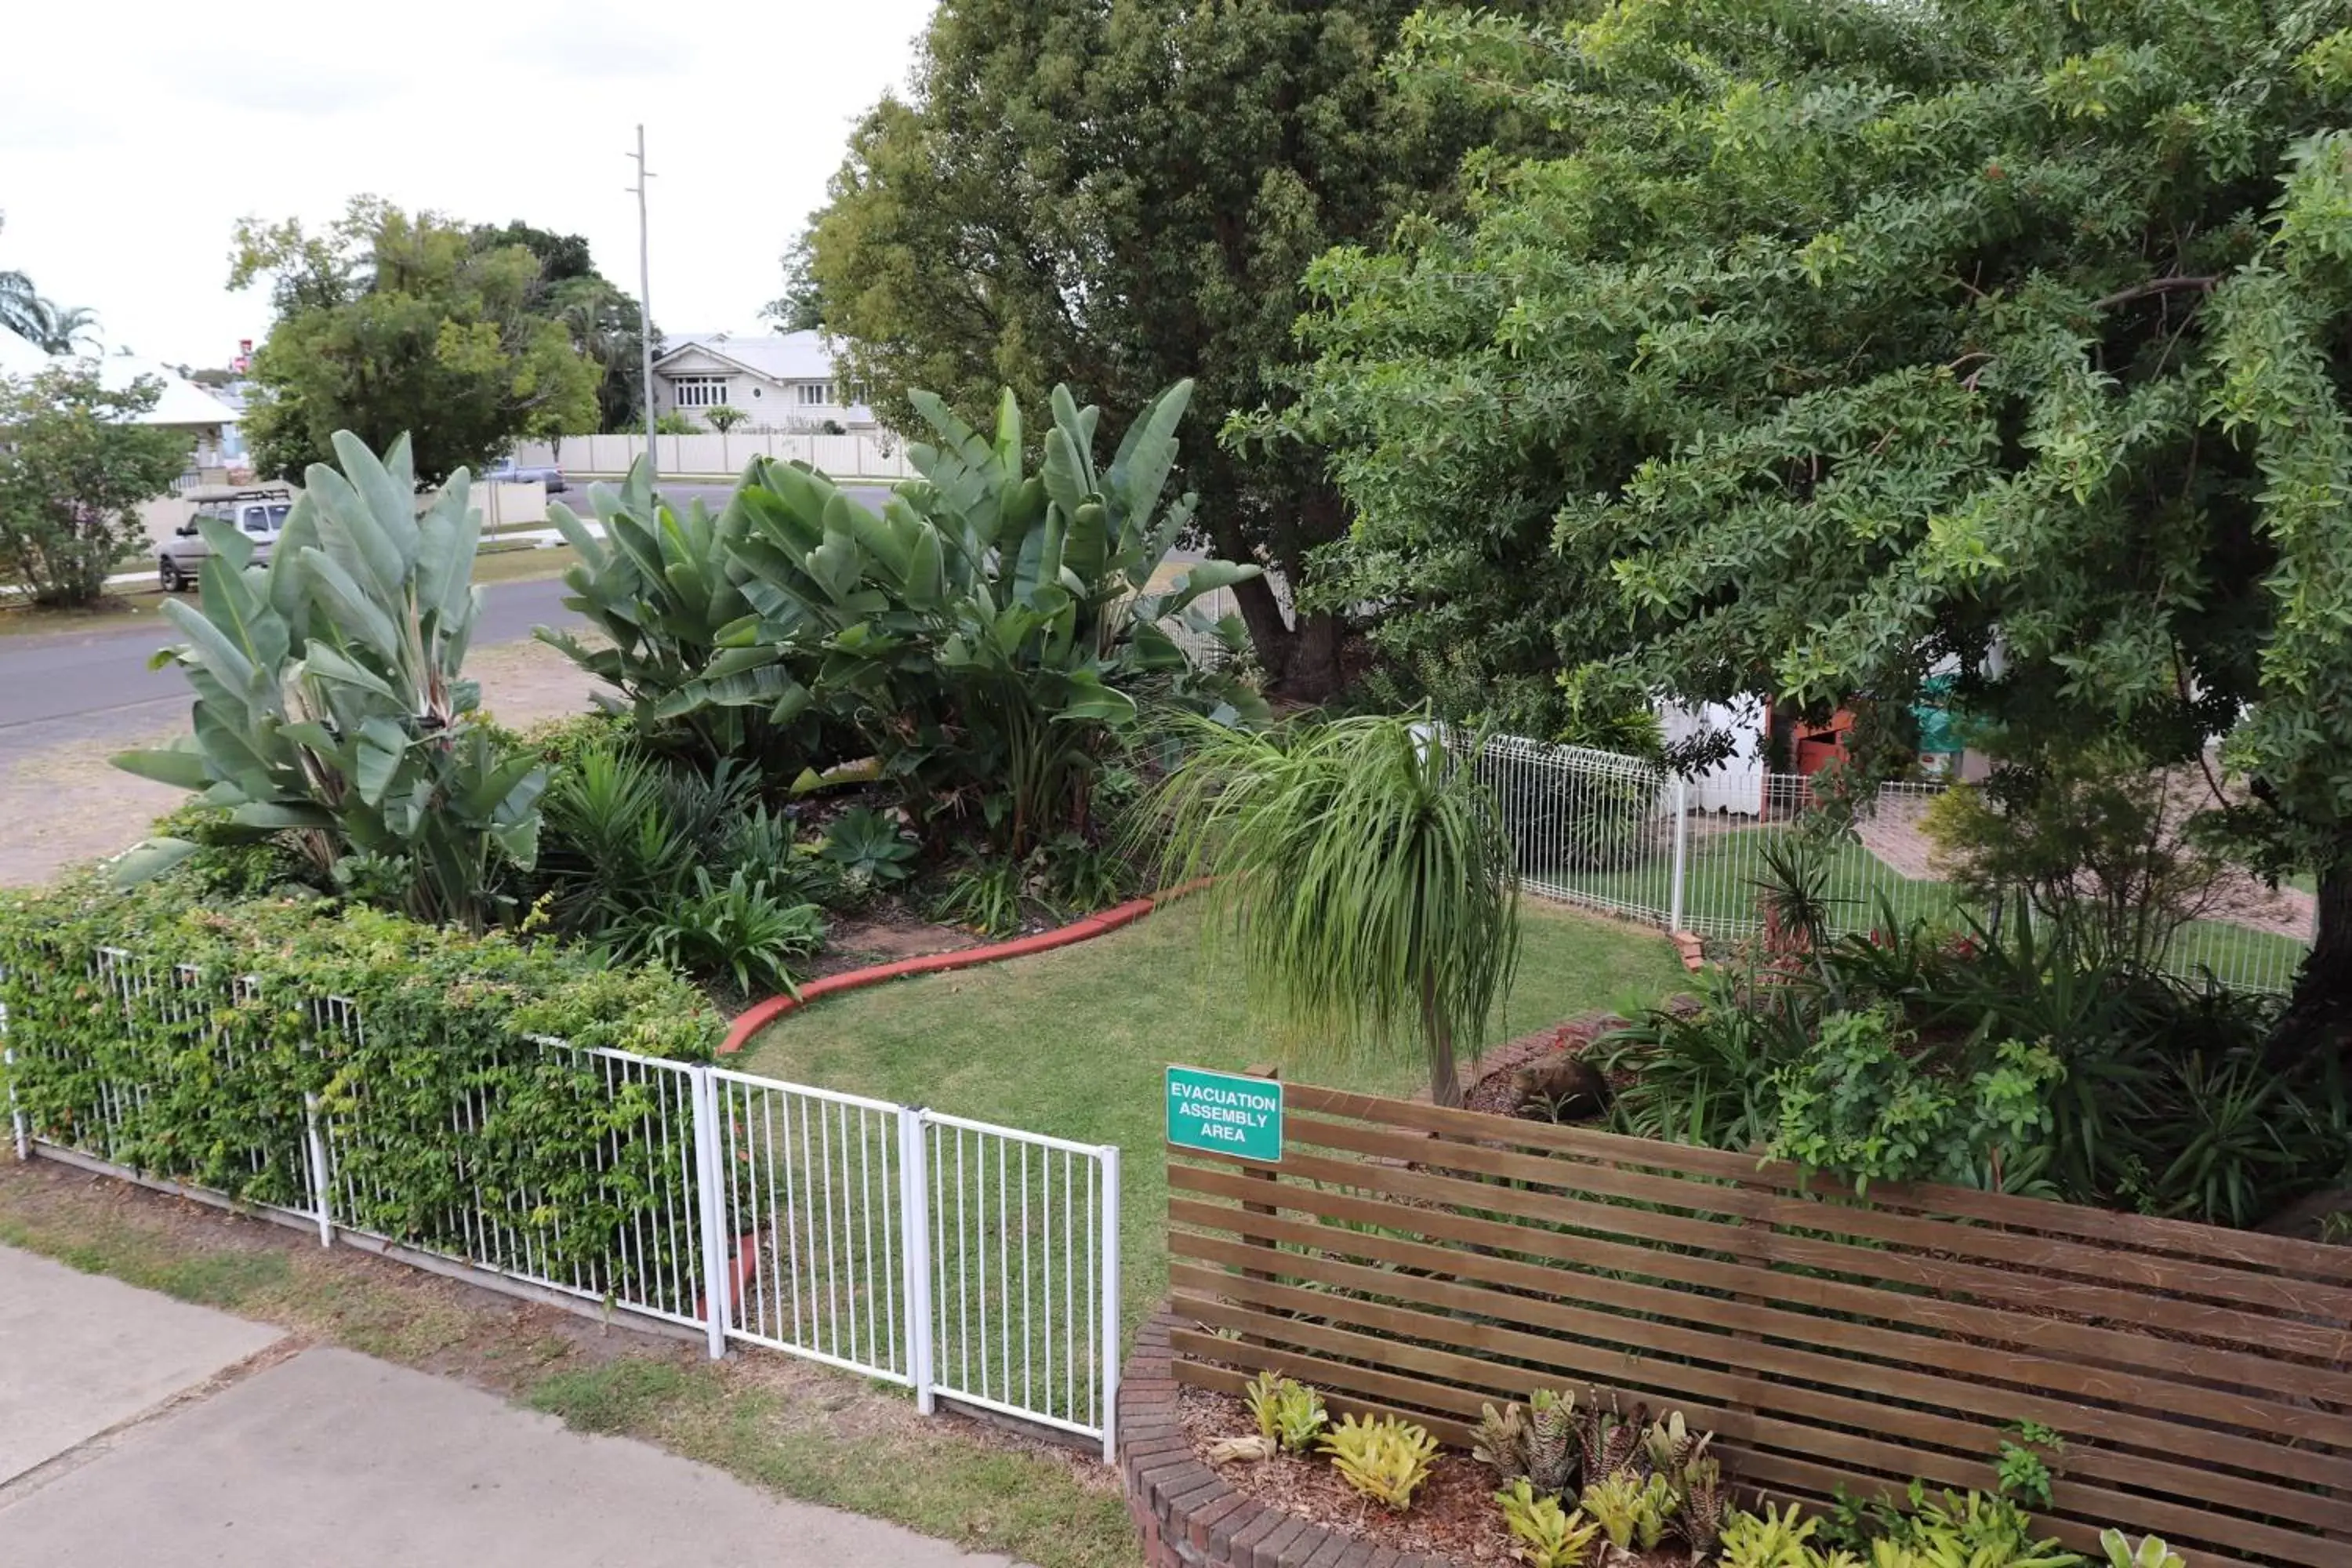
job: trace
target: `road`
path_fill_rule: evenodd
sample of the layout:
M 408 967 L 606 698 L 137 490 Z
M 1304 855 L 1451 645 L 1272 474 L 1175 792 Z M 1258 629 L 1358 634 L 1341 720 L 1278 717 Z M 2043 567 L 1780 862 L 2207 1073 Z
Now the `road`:
M 185 718 L 189 698 L 184 678 L 174 668 L 149 669 L 148 660 L 173 637 L 160 627 L 137 631 L 26 636 L 0 639 L 0 763 L 65 742 L 137 736 Z M 551 579 L 489 584 L 473 645 L 486 647 L 527 638 L 537 625 L 562 626 L 578 621 L 561 603 L 566 591 L 559 581 Z M 666 484 L 664 497 L 677 502 L 700 499 L 712 508 L 724 504 L 733 487 L 722 484 Z M 877 508 L 889 492 L 880 487 L 845 487 L 855 499 Z M 592 515 L 584 486 L 561 498 L 584 516 Z

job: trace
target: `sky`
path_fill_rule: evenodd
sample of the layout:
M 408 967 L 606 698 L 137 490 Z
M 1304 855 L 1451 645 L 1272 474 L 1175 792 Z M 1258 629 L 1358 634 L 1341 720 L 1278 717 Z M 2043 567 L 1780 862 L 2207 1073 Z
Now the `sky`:
M 416 0 L 384 9 L 316 0 L 110 0 L 21 7 L 0 58 L 0 270 L 23 270 L 49 300 L 95 310 L 105 344 L 172 364 L 221 365 L 269 326 L 266 282 L 240 295 L 226 289 L 232 228 L 241 216 L 324 224 L 358 193 L 500 226 L 511 219 L 587 237 L 604 274 L 633 290 L 637 281 L 634 126 L 645 122 L 649 157 L 653 319 L 667 332 L 750 329 L 782 285 L 779 258 L 818 205 L 856 118 L 887 90 L 902 91 L 930 0 L 717 0 L 625 5 L 608 0 Z

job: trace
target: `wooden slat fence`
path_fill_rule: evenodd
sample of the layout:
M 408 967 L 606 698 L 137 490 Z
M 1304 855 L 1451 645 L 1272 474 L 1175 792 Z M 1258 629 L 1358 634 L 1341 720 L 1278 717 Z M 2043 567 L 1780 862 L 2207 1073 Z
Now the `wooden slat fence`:
M 2163 1534 L 2199 1568 L 2352 1565 L 2352 1248 L 1944 1187 L 1872 1186 L 1866 1203 L 1832 1182 L 1751 1156 L 1291 1085 L 1279 1167 L 1185 1155 L 1170 1167 L 1173 1302 L 1178 1378 L 1230 1393 L 1265 1366 L 1318 1384 L 1338 1410 L 1402 1410 L 1460 1446 L 1483 1403 L 1588 1384 L 1713 1429 L 1731 1477 L 1777 1497 L 1823 1504 L 1838 1490 L 1894 1495 L 1918 1476 L 1935 1487 L 1991 1487 L 1991 1458 L 2010 1424 L 2032 1419 L 2062 1432 L 2069 1446 L 2047 1528 L 2080 1549 L 2105 1525 Z

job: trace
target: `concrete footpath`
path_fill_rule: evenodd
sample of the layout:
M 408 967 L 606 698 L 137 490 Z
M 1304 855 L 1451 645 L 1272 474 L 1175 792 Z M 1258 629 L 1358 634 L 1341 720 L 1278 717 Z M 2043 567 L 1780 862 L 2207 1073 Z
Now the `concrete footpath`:
M 775 1500 L 721 1473 L 632 1440 L 581 1435 L 482 1392 L 340 1350 L 303 1348 L 260 1326 L 0 1247 L 0 1560 L 61 1568 L 206 1564 L 248 1568 L 425 1568 L 442 1563 L 523 1568 L 669 1568 L 685 1562 L 757 1563 L 792 1568 L 991 1568 L 1006 1563 L 856 1515 Z

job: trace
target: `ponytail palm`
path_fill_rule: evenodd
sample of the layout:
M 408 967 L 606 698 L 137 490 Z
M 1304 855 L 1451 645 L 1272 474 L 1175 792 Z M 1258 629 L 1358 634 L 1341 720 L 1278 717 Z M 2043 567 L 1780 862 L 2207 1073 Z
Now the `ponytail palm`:
M 1492 796 L 1423 723 L 1374 715 L 1254 734 L 1192 721 L 1193 755 L 1162 785 L 1157 802 L 1169 834 L 1162 868 L 1170 882 L 1208 876 L 1211 942 L 1239 963 L 1253 1014 L 1273 1024 L 1288 1046 L 1336 1054 L 1386 1054 L 1414 1047 L 1426 1058 L 1435 1102 L 1460 1105 L 1455 1045 L 1475 1041 L 1516 967 L 1517 879 Z

